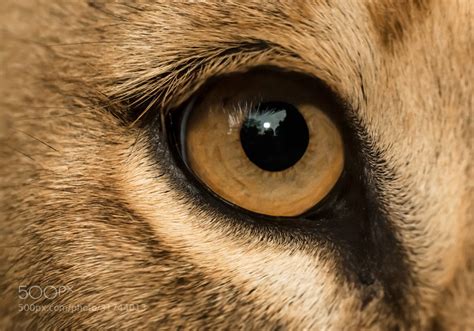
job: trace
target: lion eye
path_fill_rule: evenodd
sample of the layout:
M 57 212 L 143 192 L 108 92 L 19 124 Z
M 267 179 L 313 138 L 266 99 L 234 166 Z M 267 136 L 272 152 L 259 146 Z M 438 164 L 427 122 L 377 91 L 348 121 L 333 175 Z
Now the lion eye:
M 250 72 L 222 78 L 191 99 L 179 117 L 178 124 L 171 128 L 179 138 L 179 153 L 186 166 L 199 182 L 222 199 L 249 211 L 263 215 L 288 217 L 300 215 L 318 204 L 332 189 L 341 175 L 344 165 L 344 147 L 340 132 L 328 114 L 331 110 L 327 94 L 308 85 L 305 80 L 288 74 L 273 72 Z

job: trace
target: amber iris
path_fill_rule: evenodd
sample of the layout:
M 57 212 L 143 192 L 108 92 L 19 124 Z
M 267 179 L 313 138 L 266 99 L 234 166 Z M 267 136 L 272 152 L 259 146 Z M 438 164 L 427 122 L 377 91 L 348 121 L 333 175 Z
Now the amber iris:
M 307 81 L 284 73 L 266 72 L 250 72 L 223 78 L 187 106 L 184 112 L 180 126 L 181 153 L 184 161 L 191 172 L 199 181 L 223 200 L 252 212 L 272 216 L 291 217 L 300 215 L 320 202 L 332 189 L 341 175 L 344 164 L 344 150 L 342 138 L 337 126 L 328 115 L 333 109 L 326 93 L 310 87 Z

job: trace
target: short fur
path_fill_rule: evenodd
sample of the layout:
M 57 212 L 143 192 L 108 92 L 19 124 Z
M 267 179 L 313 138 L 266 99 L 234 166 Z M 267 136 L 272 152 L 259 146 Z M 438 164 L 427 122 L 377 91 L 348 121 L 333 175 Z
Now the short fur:
M 472 143 L 474 7 L 472 0 L 439 1 L 347 0 L 305 2 L 146 3 L 126 1 L 26 1 L 2 0 L 0 6 L 1 35 L 0 172 L 1 279 L 0 328 L 151 328 L 155 327 L 354 330 L 359 329 L 474 329 L 474 222 L 472 212 Z M 207 205 L 197 203 L 175 186 L 163 160 L 154 160 L 142 127 L 133 124 L 144 110 L 169 109 L 180 104 L 211 77 L 223 73 L 243 71 L 263 64 L 316 76 L 355 108 L 394 175 L 382 186 L 381 198 L 394 233 L 404 251 L 409 278 L 401 314 L 392 311 L 379 287 L 369 301 L 364 301 L 361 290 L 346 282 L 338 273 L 331 248 L 288 240 L 274 240 L 266 235 L 216 221 L 221 215 Z M 18 286 L 70 286 L 72 290 L 52 301 L 42 298 L 35 305 L 52 306 L 139 304 L 144 309 L 63 311 L 19 312 Z

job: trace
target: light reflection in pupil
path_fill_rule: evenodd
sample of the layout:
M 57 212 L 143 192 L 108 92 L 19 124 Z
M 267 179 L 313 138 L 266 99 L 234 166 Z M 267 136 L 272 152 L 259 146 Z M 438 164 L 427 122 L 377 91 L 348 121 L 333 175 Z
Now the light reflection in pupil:
M 298 162 L 304 154 L 309 142 L 309 134 L 307 125 L 305 120 L 296 107 L 288 103 L 282 102 L 265 102 L 257 105 L 255 109 L 251 110 L 242 125 L 240 133 L 240 138 L 242 146 L 248 158 L 255 164 L 264 170 L 271 171 L 282 171 L 292 166 Z

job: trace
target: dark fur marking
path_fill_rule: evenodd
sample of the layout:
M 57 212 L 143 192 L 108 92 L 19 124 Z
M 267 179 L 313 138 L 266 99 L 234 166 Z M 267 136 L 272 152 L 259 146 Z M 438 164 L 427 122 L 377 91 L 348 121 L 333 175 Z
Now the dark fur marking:
M 392 53 L 396 44 L 403 44 L 404 39 L 408 34 L 412 33 L 413 28 L 417 23 L 425 18 L 429 14 L 430 4 L 431 0 L 391 0 L 383 2 L 377 1 L 371 2 L 368 6 L 368 10 L 373 24 L 375 27 L 382 47 Z
M 187 176 L 187 180 L 173 165 L 162 164 L 167 162 L 160 162 L 160 169 L 165 170 L 171 177 L 170 184 L 177 190 L 184 191 L 198 208 L 215 211 L 217 220 L 231 224 L 235 232 L 228 235 L 242 235 L 241 231 L 245 229 L 252 233 L 260 233 L 268 241 L 291 246 L 302 246 L 311 254 L 317 246 L 320 252 L 336 252 L 334 257 L 339 265 L 339 272 L 345 280 L 361 290 L 361 307 L 365 306 L 382 293 L 384 301 L 398 321 L 410 325 L 411 314 L 405 298 L 411 272 L 402 246 L 395 237 L 395 232 L 383 210 L 383 196 L 376 187 L 397 178 L 394 171 L 388 168 L 387 162 L 383 159 L 383 153 L 377 150 L 360 121 L 344 114 L 342 118 L 334 118 L 341 128 L 346 146 L 346 167 L 345 174 L 331 194 L 311 212 L 292 219 L 283 218 L 279 219 L 269 218 L 236 208 L 232 208 L 200 185 L 186 169 L 179 157 L 171 157 L 164 143 L 158 119 L 152 120 L 148 127 L 151 143 L 151 153 L 156 160 L 174 160 Z M 335 96 L 333 108 L 343 109 L 348 108 Z M 315 89 L 326 88 L 321 82 L 315 84 Z M 173 122 L 173 117 L 179 116 L 179 111 L 169 113 Z M 206 85 L 197 94 L 205 92 Z M 333 91 L 327 90 L 327 94 L 334 95 Z M 346 109 L 345 114 L 355 113 Z M 365 174 L 370 174 L 371 179 L 367 179 Z M 175 143 L 171 137 L 171 147 Z

